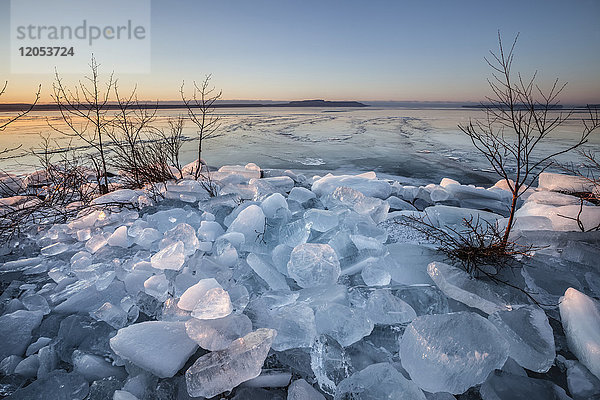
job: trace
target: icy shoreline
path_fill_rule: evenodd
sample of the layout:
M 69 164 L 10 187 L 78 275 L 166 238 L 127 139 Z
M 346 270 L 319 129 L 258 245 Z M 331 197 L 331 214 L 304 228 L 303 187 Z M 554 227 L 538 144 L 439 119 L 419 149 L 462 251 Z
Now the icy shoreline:
M 445 260 L 422 234 L 395 222 L 401 217 L 426 212 L 438 227 L 456 227 L 470 214 L 502 227 L 511 198 L 501 182 L 486 190 L 445 178 L 438 184 L 411 187 L 388 176 L 383 181 L 374 174 L 307 176 L 290 171 L 262 170 L 252 163 L 245 166 L 225 166 L 211 174 L 220 194 L 213 198 L 197 180 L 185 179 L 162 186 L 163 201 L 153 201 L 144 190 L 121 189 L 93 200 L 97 204 L 117 202 L 131 204 L 132 209 L 98 209 L 33 236 L 41 254 L 3 263 L 0 272 L 34 279 L 9 284 L 0 297 L 0 332 L 7 340 L 0 344 L 1 391 L 15 398 L 49 398 L 61 396 L 80 399 L 184 398 L 219 395 L 236 399 L 265 398 L 314 399 L 323 398 L 506 399 L 517 393 L 533 398 L 582 399 L 600 393 L 599 370 L 600 295 L 599 232 L 580 233 L 575 218 L 580 211 L 579 199 L 560 192 L 594 190 L 570 176 L 543 174 L 538 188 L 526 193 L 517 214 L 514 238 L 545 246 L 509 279 L 511 283 L 539 294 L 543 309 L 507 287 L 469 278 L 466 273 Z M 581 220 L 588 226 L 600 225 L 600 206 L 581 205 Z

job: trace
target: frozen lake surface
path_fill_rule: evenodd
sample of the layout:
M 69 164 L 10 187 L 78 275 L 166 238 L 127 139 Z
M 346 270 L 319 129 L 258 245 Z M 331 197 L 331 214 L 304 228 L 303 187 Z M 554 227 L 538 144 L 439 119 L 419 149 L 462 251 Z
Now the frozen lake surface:
M 375 107 L 365 108 L 267 108 L 221 109 L 216 110 L 222 119 L 221 131 L 224 136 L 205 142 L 203 156 L 211 166 L 254 163 L 266 168 L 324 171 L 371 171 L 406 178 L 406 182 L 421 183 L 438 182 L 443 177 L 450 177 L 466 183 L 489 184 L 498 180 L 483 157 L 475 151 L 467 136 L 461 132 L 456 125 L 468 123 L 469 118 L 483 117 L 483 111 L 463 108 L 423 108 L 419 109 Z M 61 127 L 59 112 L 33 112 L 12 125 L 0 135 L 0 148 L 9 148 L 21 144 L 21 157 L 0 162 L 2 169 L 12 172 L 24 173 L 35 168 L 36 158 L 27 153 L 40 144 L 40 134 L 50 134 L 60 147 L 66 145 L 71 139 L 53 132 L 49 124 Z M 549 142 L 539 148 L 544 152 L 564 147 L 578 138 L 580 131 L 579 120 L 585 114 L 575 114 L 574 120 L 561 127 Z M 184 164 L 197 158 L 194 126 L 187 120 L 185 134 L 190 140 L 185 143 L 182 152 L 182 160 Z M 186 110 L 159 110 L 156 124 L 166 128 L 168 118 L 183 114 Z M 600 135 L 595 135 L 588 144 L 591 149 L 600 145 Z M 577 161 L 577 155 L 572 152 L 561 161 Z

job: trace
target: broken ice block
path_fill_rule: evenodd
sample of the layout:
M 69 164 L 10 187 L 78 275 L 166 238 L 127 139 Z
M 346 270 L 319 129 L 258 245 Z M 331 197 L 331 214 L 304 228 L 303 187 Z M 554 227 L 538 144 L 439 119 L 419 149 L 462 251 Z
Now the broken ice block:
M 381 324 L 392 325 L 410 322 L 416 317 L 416 313 L 410 305 L 399 298 L 393 295 L 389 289 L 379 289 L 372 292 L 369 296 L 367 303 L 366 310 L 367 314 L 372 321 L 377 324 Z
M 110 346 L 114 352 L 122 358 L 127 360 L 139 367 L 148 371 L 161 378 L 171 377 L 181 369 L 190 356 L 196 351 L 197 345 L 186 333 L 185 323 L 180 322 L 148 321 L 131 325 L 118 331 L 116 336 L 110 338 Z
M 427 270 L 429 275 L 436 284 L 448 297 L 461 302 L 471 307 L 479 309 L 487 314 L 491 314 L 497 311 L 510 310 L 511 308 L 496 292 L 492 290 L 489 284 L 471 277 L 464 271 L 460 269 L 441 262 L 434 262 L 429 265 Z
M 188 311 L 192 311 L 196 306 L 200 300 L 204 297 L 209 289 L 216 288 L 221 288 L 221 285 L 213 278 L 207 278 L 199 281 L 195 284 L 187 288 L 181 296 L 177 305 L 180 309 Z
M 392 187 L 388 182 L 377 179 L 374 173 L 364 173 L 366 174 L 354 175 L 344 175 L 336 176 L 329 174 L 315 181 L 312 186 L 312 190 L 317 196 L 321 196 L 332 193 L 336 188 L 342 186 L 351 188 L 360 192 L 366 196 L 384 199 L 388 198 L 392 192 Z
M 315 315 L 315 320 L 318 334 L 326 334 L 330 336 L 343 346 L 346 347 L 360 340 L 372 332 L 374 325 L 364 310 L 357 308 L 352 308 L 336 303 L 332 303 L 317 311 Z
M 287 400 L 325 400 L 325 397 L 320 393 L 311 385 L 307 383 L 304 379 L 298 379 L 290 384 L 288 391 Z
M 569 400 L 571 399 L 562 388 L 545 379 L 536 379 L 525 376 L 515 375 L 501 371 L 494 371 L 489 376 L 487 380 L 481 386 L 480 392 L 483 399 L 498 400 L 529 399 L 527 400 Z
M 127 232 L 128 230 L 127 226 L 122 226 L 117 228 L 107 240 L 107 244 L 110 246 L 114 246 L 126 248 L 130 246 L 129 240 Z
M 222 318 L 228 316 L 233 310 L 229 295 L 224 289 L 218 287 L 214 288 L 208 289 L 199 300 L 192 311 L 191 316 L 198 319 L 207 319 L 209 320 Z
M 195 363 L 186 371 L 185 375 L 188 394 L 193 397 L 205 397 L 209 398 L 233 389 L 241 383 L 256 377 L 261 374 L 261 368 L 268 353 L 273 339 L 277 332 L 271 329 L 259 329 L 236 340 L 226 349 L 209 353 L 197 359 Z
M 290 289 L 286 281 L 284 276 L 272 266 L 268 264 L 258 256 L 254 253 L 250 253 L 247 258 L 247 262 L 254 271 L 261 279 L 265 281 L 272 290 L 288 290 Z
M 274 193 L 261 202 L 260 206 L 264 213 L 267 218 L 274 218 L 276 214 L 282 209 L 287 210 L 288 206 L 285 198 L 282 194 L 278 193 Z
M 173 228 L 165 232 L 163 241 L 166 241 L 169 245 L 173 242 L 180 241 L 184 244 L 184 253 L 187 257 L 193 255 L 200 246 L 199 240 L 196 235 L 195 229 L 190 225 L 186 223 L 181 223 Z
M 277 351 L 283 351 L 294 348 L 303 348 L 311 346 L 317 334 L 314 313 L 310 307 L 301 303 L 294 303 L 282 305 L 277 305 L 270 308 L 264 307 L 259 300 L 251 309 L 251 316 L 255 326 L 265 328 L 271 328 L 277 330 L 277 335 L 272 344 L 272 348 Z
M 370 365 L 362 370 L 353 374 L 338 384 L 335 393 L 334 400 L 353 399 L 370 399 L 374 400 L 379 399 L 412 400 L 426 400 L 425 395 L 413 381 L 407 379 L 389 363 L 380 363 Z
M 400 342 L 400 356 L 402 364 L 413 380 L 420 388 L 429 392 L 448 392 L 454 394 L 461 394 L 471 387 L 484 381 L 490 372 L 503 366 L 508 356 L 509 345 L 492 323 L 477 314 L 468 312 L 458 312 L 449 314 L 420 316 L 413 320 L 406 329 Z
M 239 232 L 244 234 L 246 244 L 247 243 L 255 243 L 265 234 L 265 216 L 262 210 L 259 206 L 252 204 L 241 211 L 229 226 L 227 232 Z
M 304 214 L 304 220 L 308 222 L 312 223 L 312 229 L 319 232 L 325 232 L 336 227 L 338 225 L 339 221 L 337 213 L 332 211 L 315 209 L 308 209 Z
M 3 315 L 0 318 L 0 344 L 0 360 L 10 355 L 23 355 L 29 344 L 32 338 L 31 332 L 40 325 L 44 314 L 40 311 L 31 311 L 19 310 L 12 313 Z
M 163 303 L 167 299 L 168 295 L 169 286 L 169 282 L 164 274 L 159 274 L 151 277 L 147 279 L 144 283 L 145 292 Z
M 434 260 L 437 255 L 434 249 L 419 245 L 404 243 L 393 243 L 386 246 L 389 253 L 383 258 L 383 266 L 390 274 L 393 281 L 406 285 L 421 284 L 431 284 L 431 279 L 427 273 L 427 266 Z
M 224 231 L 222 227 L 218 222 L 205 220 L 201 222 L 200 228 L 198 230 L 198 236 L 201 240 L 211 242 L 215 241 L 219 236 L 223 235 Z
M 536 306 L 526 306 L 510 311 L 499 311 L 487 317 L 498 329 L 508 342 L 510 347 L 508 355 L 523 367 L 536 372 L 546 373 L 553 364 L 556 355 L 553 332 L 544 311 Z
M 178 241 L 161 250 L 157 253 L 152 256 L 151 259 L 152 267 L 158 269 L 165 270 L 163 269 L 176 270 L 180 270 L 183 265 L 185 261 L 184 246 L 183 242 Z
M 304 288 L 323 285 L 335 284 L 340 275 L 341 271 L 340 265 L 336 254 L 332 247 L 326 244 L 306 243 L 295 247 L 291 254 L 288 264 L 288 275 L 296 281 L 298 285 Z
M 189 319 L 186 323 L 186 329 L 188 336 L 204 349 L 211 351 L 221 350 L 227 348 L 235 340 L 246 335 L 252 331 L 252 323 L 246 315 L 242 314 L 237 315 L 231 314 L 224 318 L 209 320 L 201 320 L 194 318 Z
M 588 368 L 590 372 L 600 379 L 600 306 L 597 301 L 589 297 L 573 288 L 568 288 L 559 303 L 560 314 L 562 323 L 570 350 L 573 352 L 580 362 Z

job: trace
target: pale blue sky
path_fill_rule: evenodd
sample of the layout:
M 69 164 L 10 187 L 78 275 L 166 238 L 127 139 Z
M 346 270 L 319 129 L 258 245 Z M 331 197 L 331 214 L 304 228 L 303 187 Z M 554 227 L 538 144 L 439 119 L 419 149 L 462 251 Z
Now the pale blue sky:
M 600 102 L 600 1 L 594 0 L 464 1 L 412 1 L 238 0 L 234 1 L 154 0 L 152 4 L 152 50 L 151 73 L 119 75 L 121 82 L 137 82 L 141 98 L 175 100 L 182 80 L 201 79 L 204 74 L 212 73 L 214 85 L 222 89 L 226 99 L 259 99 L 290 100 L 311 98 L 371 100 L 480 101 L 488 91 L 485 80 L 490 72 L 483 59 L 489 49 L 496 49 L 496 30 L 501 29 L 507 43 L 520 31 L 515 67 L 527 73 L 539 68 L 543 82 L 558 77 L 570 83 L 562 98 L 565 103 Z M 51 70 L 45 75 L 11 74 L 8 63 L 8 0 L 0 0 L 0 80 L 9 80 L 10 89 L 3 101 L 26 101 L 37 82 L 43 83 L 46 95 L 51 84 Z

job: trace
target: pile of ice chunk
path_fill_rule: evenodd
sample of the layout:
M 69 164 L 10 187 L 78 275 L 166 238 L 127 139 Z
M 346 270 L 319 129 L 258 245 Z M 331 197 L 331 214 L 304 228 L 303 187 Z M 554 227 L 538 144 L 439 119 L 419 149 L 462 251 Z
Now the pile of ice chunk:
M 596 190 L 568 177 L 542 173 L 539 188 L 526 191 L 516 217 L 515 231 L 545 247 L 531 259 L 524 259 L 522 267 L 497 276 L 511 285 L 502 286 L 490 279 L 476 279 L 449 261 L 419 232 L 399 223 L 404 216 L 422 216 L 441 230 L 458 230 L 464 219 L 472 218 L 502 227 L 513 196 L 503 181 L 487 189 L 445 178 L 438 184 L 416 187 L 380 179 L 373 173 L 307 177 L 288 171 L 261 171 L 257 165 L 223 166 L 212 174 L 212 189 L 188 176 L 197 163 L 184 167 L 185 178 L 159 187 L 164 199 L 152 201 L 144 190 L 121 189 L 96 199 L 97 208 L 38 234 L 39 255 L 2 264 L 0 271 L 37 279 L 11 283 L 0 297 L 0 373 L 8 377 L 4 389 L 15 398 L 104 398 L 125 399 L 197 397 L 319 399 L 451 399 L 465 392 L 474 399 L 543 398 L 584 398 L 600 394 L 600 310 L 600 275 L 597 268 L 599 237 L 592 232 L 563 232 L 577 228 L 577 213 L 588 224 L 600 223 L 599 207 L 568 194 L 568 190 Z M 6 204 L 19 204 L 20 199 L 9 199 Z

